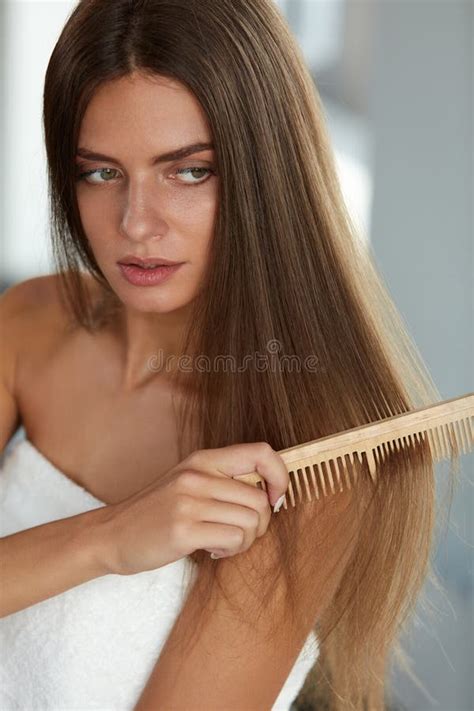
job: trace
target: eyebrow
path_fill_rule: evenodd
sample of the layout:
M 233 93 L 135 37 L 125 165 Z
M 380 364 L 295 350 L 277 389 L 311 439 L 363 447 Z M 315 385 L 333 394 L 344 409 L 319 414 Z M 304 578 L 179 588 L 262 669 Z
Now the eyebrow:
M 173 161 L 181 159 L 198 152 L 201 152 L 205 150 L 214 150 L 214 145 L 211 143 L 200 142 L 181 147 L 157 156 L 153 157 L 152 162 L 154 164 Z M 117 159 L 107 155 L 95 152 L 85 147 L 79 147 L 77 150 L 77 156 L 91 160 L 105 161 L 119 163 Z

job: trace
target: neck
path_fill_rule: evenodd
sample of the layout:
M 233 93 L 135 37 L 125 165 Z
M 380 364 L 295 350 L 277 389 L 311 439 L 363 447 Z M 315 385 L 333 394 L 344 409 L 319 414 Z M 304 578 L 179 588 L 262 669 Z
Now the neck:
M 125 390 L 132 390 L 140 387 L 152 380 L 167 380 L 176 369 L 178 365 L 178 359 L 183 353 L 183 340 L 187 323 L 189 309 L 185 307 L 179 310 L 168 313 L 150 313 L 140 312 L 125 306 L 117 318 L 116 331 L 120 346 L 121 387 Z

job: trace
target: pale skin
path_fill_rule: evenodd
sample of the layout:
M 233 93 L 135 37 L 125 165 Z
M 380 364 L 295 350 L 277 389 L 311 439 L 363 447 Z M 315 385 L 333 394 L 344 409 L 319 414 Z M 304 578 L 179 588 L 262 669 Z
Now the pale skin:
M 135 75 L 101 86 L 90 102 L 82 123 L 78 147 L 109 156 L 109 160 L 77 158 L 78 172 L 96 171 L 76 185 L 82 223 L 97 261 L 123 306 L 115 323 L 93 336 L 81 329 L 67 335 L 55 275 L 28 279 L 1 296 L 0 314 L 8 337 L 0 368 L 0 448 L 4 447 L 20 422 L 34 445 L 58 468 L 106 504 L 103 532 L 104 571 L 127 575 L 160 567 L 200 549 L 225 551 L 229 558 L 220 563 L 228 588 L 239 592 L 241 579 L 233 574 L 232 555 L 240 554 L 244 566 L 246 553 L 254 545 L 266 557 L 265 536 L 272 514 L 271 505 L 286 491 L 290 480 L 282 458 L 264 441 L 195 452 L 179 462 L 172 397 L 176 397 L 166 373 L 149 370 L 149 357 L 161 350 L 165 356 L 180 355 L 180 341 L 190 306 L 202 283 L 218 207 L 218 180 L 213 149 L 207 148 L 182 159 L 154 163 L 153 158 L 189 144 L 212 144 L 212 137 L 200 104 L 184 85 L 162 78 L 150 79 Z M 268 630 L 255 627 L 253 640 L 221 600 L 195 649 L 184 662 L 165 646 L 135 711 L 152 711 L 158 708 L 257 711 L 271 707 L 311 627 L 291 639 L 283 628 L 280 642 L 260 653 L 260 636 Z M 151 288 L 130 285 L 121 275 L 116 262 L 127 254 L 186 262 L 168 281 Z M 331 556 L 350 551 L 350 541 L 341 537 L 339 549 L 329 550 L 306 603 L 316 617 L 328 602 L 343 568 L 337 568 Z M 231 477 L 257 470 L 267 482 L 267 493 Z M 99 287 L 90 279 L 85 280 L 93 295 L 99 297 Z M 233 642 L 231 656 L 226 655 L 229 635 Z M 179 685 L 173 678 L 179 661 Z M 322 529 L 327 515 L 323 509 L 320 518 Z M 185 620 L 190 608 L 185 605 L 182 614 Z

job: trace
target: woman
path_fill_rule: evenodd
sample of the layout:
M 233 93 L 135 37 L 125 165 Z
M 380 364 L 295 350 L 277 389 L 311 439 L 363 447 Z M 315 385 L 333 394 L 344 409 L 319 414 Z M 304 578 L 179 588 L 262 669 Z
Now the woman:
M 271 0 L 81 0 L 69 18 L 49 60 L 44 89 L 44 125 L 50 185 L 52 233 L 58 274 L 29 280 L 9 290 L 2 299 L 2 320 L 10 335 L 3 371 L 3 445 L 21 420 L 29 437 L 19 459 L 9 458 L 10 476 L 31 465 L 64 490 L 66 480 L 81 488 L 82 508 L 2 530 L 1 549 L 8 582 L 2 604 L 3 642 L 29 624 L 50 625 L 61 616 L 63 648 L 79 650 L 57 692 L 54 666 L 49 686 L 41 682 L 41 709 L 70 704 L 136 709 L 288 709 L 309 674 L 298 702 L 333 709 L 383 709 L 388 687 L 388 661 L 392 650 L 404 661 L 396 639 L 428 573 L 434 518 L 433 470 L 428 451 L 419 445 L 387 460 L 375 485 L 362 465 L 357 489 L 283 510 L 275 517 L 270 510 L 290 483 L 278 450 L 440 399 L 367 252 L 352 227 L 342 199 L 318 95 L 296 43 Z M 193 571 L 192 585 L 172 588 L 183 600 L 163 624 L 164 603 L 177 574 Z M 237 480 L 238 474 L 257 470 L 265 477 L 266 493 Z M 143 592 L 146 574 L 162 593 L 151 601 Z M 6 664 L 2 674 L 8 685 L 15 671 Z M 209 551 L 227 554 L 220 561 L 210 560 Z M 46 661 L 33 678 L 44 680 Z M 297 367 L 284 368 L 288 356 Z

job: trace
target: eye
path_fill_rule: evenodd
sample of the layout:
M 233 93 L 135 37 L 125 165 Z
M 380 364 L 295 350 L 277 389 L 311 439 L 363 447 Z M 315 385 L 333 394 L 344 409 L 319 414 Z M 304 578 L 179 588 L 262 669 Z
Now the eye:
M 110 176 L 110 173 L 119 172 L 114 169 L 108 168 L 100 168 L 98 169 L 94 169 L 87 171 L 83 172 L 79 172 L 76 177 L 77 180 L 86 180 L 86 182 L 92 182 L 85 179 L 95 174 L 105 174 Z M 100 184 L 101 180 L 97 183 L 96 181 L 92 181 L 93 184 Z M 103 182 L 110 182 L 110 180 L 106 180 Z
M 88 183 L 97 185 L 106 183 L 111 181 L 119 171 L 115 169 L 105 167 L 103 168 L 98 168 L 76 173 L 76 180 L 78 181 L 83 180 Z M 193 178 L 196 178 L 196 172 L 197 174 L 198 180 L 178 180 L 183 184 L 190 185 L 188 186 L 196 185 L 196 186 L 206 182 L 210 174 L 216 174 L 213 169 L 200 166 L 193 166 L 176 170 L 175 174 L 180 175 L 189 175 Z M 95 180 L 90 180 L 94 176 L 99 176 L 103 179 Z M 199 176 L 199 173 L 204 173 L 204 176 Z
M 215 171 L 209 168 L 196 166 L 194 167 L 188 167 L 179 169 L 175 172 L 180 175 L 189 174 L 191 173 L 194 178 L 194 172 L 203 172 L 209 174 L 215 174 Z M 207 178 L 196 181 L 179 181 L 185 183 L 189 185 L 198 185 L 202 183 L 207 181 Z

